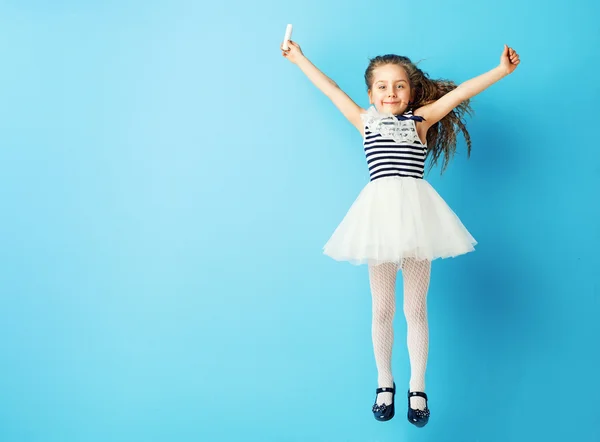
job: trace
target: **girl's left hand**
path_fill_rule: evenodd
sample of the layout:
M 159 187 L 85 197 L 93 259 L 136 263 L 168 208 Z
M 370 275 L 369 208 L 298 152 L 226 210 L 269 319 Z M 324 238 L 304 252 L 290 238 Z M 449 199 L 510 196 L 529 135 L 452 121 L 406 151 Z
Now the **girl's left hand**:
M 500 58 L 500 66 L 506 71 L 507 75 L 512 73 L 517 67 L 520 62 L 519 56 L 513 48 L 509 48 L 505 43 L 503 52 Z

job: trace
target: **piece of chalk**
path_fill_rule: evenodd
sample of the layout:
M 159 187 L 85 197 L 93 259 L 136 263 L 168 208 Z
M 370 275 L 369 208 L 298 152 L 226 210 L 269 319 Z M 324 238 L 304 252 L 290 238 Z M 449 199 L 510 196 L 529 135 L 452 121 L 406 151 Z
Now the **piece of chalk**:
M 292 24 L 288 24 L 286 28 L 286 30 L 282 46 L 285 51 L 289 50 L 289 47 L 288 42 L 291 38 L 292 30 Z

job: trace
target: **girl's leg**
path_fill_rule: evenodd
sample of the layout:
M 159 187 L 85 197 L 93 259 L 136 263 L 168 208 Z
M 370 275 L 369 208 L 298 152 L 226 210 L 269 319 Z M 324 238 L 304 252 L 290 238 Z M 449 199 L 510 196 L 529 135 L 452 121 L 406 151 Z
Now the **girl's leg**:
M 410 391 L 420 391 L 425 392 L 425 375 L 428 356 L 429 337 L 427 313 L 427 294 L 429 286 L 431 269 L 431 261 L 425 260 L 417 260 L 413 258 L 404 258 L 402 265 L 402 269 L 404 284 L 404 311 L 407 323 L 407 343 L 411 368 Z M 425 399 L 420 397 L 411 397 L 410 408 L 424 410 L 426 405 Z
M 394 263 L 384 263 L 379 265 L 369 265 L 369 275 L 372 298 L 372 337 L 378 376 L 378 387 L 393 387 L 393 378 L 391 370 L 391 362 L 393 342 L 393 321 L 395 310 L 395 288 L 398 266 Z M 376 405 L 392 404 L 392 393 L 384 392 L 377 394 Z

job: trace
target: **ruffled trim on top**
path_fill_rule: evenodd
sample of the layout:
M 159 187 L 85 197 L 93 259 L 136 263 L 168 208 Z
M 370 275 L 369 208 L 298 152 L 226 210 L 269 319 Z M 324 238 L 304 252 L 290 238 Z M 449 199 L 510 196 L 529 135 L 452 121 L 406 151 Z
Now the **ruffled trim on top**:
M 413 115 L 411 111 L 401 115 L 397 115 L 387 112 L 379 112 L 373 104 L 365 113 L 360 114 L 363 125 L 368 127 L 371 132 L 378 133 L 387 138 L 391 138 L 398 143 L 414 143 L 423 144 L 418 136 L 414 123 L 406 124 L 405 121 L 424 121 L 423 117 Z

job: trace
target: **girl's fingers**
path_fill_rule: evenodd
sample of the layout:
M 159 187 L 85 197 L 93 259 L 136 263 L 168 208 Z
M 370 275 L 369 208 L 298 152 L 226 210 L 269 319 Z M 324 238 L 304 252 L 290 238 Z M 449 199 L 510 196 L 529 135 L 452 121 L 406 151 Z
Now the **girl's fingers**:
M 513 63 L 519 59 L 519 56 L 513 48 L 509 48 L 509 52 L 508 56 L 510 61 Z
M 505 45 L 504 57 L 506 57 L 510 63 L 511 64 L 515 66 L 519 64 L 520 63 L 520 59 L 519 55 L 515 50 L 514 48 L 510 47 L 507 45 Z

